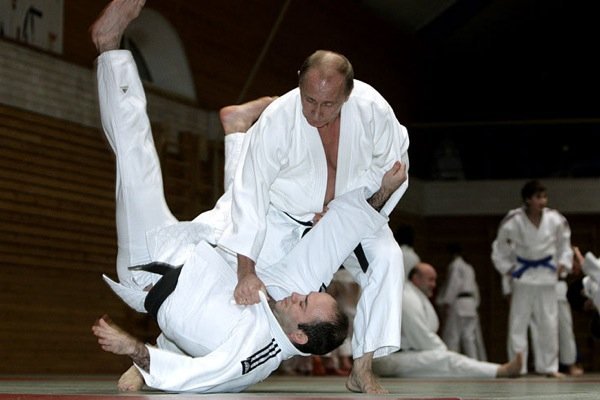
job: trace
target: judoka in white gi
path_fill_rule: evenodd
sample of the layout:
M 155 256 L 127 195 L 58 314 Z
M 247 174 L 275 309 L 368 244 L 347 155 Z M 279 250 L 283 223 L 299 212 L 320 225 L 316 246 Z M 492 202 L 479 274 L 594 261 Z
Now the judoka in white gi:
M 591 300 L 597 311 L 596 318 L 600 313 L 600 261 L 592 252 L 587 252 L 583 261 L 582 262 L 582 269 L 586 276 L 584 277 L 583 282 L 584 294 Z M 592 332 L 596 338 L 600 338 L 600 326 L 598 323 L 599 321 L 597 317 L 596 320 L 595 326 L 592 326 Z
M 181 266 L 175 288 L 154 311 L 163 334 L 158 341 L 159 349 L 143 345 L 104 320 L 99 320 L 94 328 L 105 350 L 132 356 L 148 385 L 165 390 L 208 392 L 238 391 L 265 378 L 286 358 L 301 354 L 304 349 L 322 354 L 343 341 L 346 331 L 334 322 L 335 300 L 326 294 L 312 292 L 306 296 L 295 293 L 269 305 L 266 295 L 261 294 L 261 304 L 242 307 L 233 303 L 233 291 L 237 280 L 234 268 L 226 263 L 222 252 L 207 243 L 218 235 L 221 221 L 227 220 L 227 195 L 223 196 L 217 208 L 189 223 L 180 223 L 172 216 L 165 202 L 160 167 L 145 110 L 145 95 L 130 52 L 113 50 L 120 41 L 115 39 L 107 45 L 103 34 L 117 26 L 118 37 L 139 11 L 143 2 L 117 0 L 110 4 L 92 29 L 92 35 L 101 54 L 97 61 L 99 94 L 102 123 L 108 140 L 116 156 L 117 168 L 117 226 L 119 253 L 116 261 L 120 284 L 105 278 L 122 298 L 137 311 L 144 311 L 149 286 L 165 283 L 159 275 L 128 267 L 158 262 Z M 282 279 L 282 268 L 293 281 L 290 286 L 314 286 L 326 282 L 365 233 L 370 234 L 385 225 L 388 220 L 370 206 L 380 207 L 405 179 L 396 174 L 388 190 L 376 192 L 381 198 L 365 202 L 365 189 L 358 189 L 333 202 L 321 222 L 307 234 L 305 239 L 292 249 L 287 257 L 271 269 L 275 274 L 273 278 L 266 274 L 260 276 L 275 294 L 292 292 Z M 240 135 L 227 135 L 226 140 L 226 170 L 231 171 L 231 163 L 242 146 Z M 336 338 L 329 344 L 324 343 L 332 335 Z M 399 164 L 395 171 L 404 170 Z
M 570 241 L 571 233 L 569 225 L 565 217 L 555 209 L 546 208 L 548 199 L 546 189 L 537 179 L 527 182 L 520 191 L 524 203 L 522 207 L 509 211 L 500 224 L 496 238 L 492 246 L 492 261 L 500 274 L 512 276 L 512 291 L 509 317 L 508 348 L 509 357 L 513 357 L 517 353 L 523 353 L 523 357 L 527 361 L 528 348 L 527 331 L 530 324 L 534 327 L 531 330 L 535 369 L 536 373 L 552 376 L 560 376 L 558 369 L 558 305 L 556 291 L 559 270 L 571 271 L 573 254 Z M 527 374 L 527 362 L 523 362 L 522 374 Z
M 570 375 L 577 376 L 583 374 L 583 370 L 577 362 L 577 348 L 573 325 L 571 306 L 567 298 L 568 288 L 567 279 L 568 273 L 565 271 L 559 271 L 559 279 L 556 285 L 556 289 L 558 305 L 559 347 L 559 363 L 566 367 Z M 573 261 L 571 274 L 576 275 L 581 274 L 581 262 L 575 254 L 578 250 L 574 245 L 573 250 Z
M 249 149 L 233 184 L 232 224 L 224 233 L 218 244 L 238 255 L 238 284 L 235 295 L 237 301 L 244 304 L 258 301 L 255 292 L 263 285 L 256 276 L 255 262 L 264 260 L 263 265 L 270 265 L 288 251 L 298 240 L 307 223 L 320 215 L 331 199 L 359 187 L 367 187 L 370 194 L 376 191 L 385 172 L 398 160 L 408 165 L 408 133 L 397 120 L 391 107 L 377 91 L 367 84 L 354 79 L 351 65 L 344 56 L 328 51 L 317 51 L 306 60 L 299 72 L 299 87 L 278 98 L 270 104 L 250 131 Z M 372 359 L 397 350 L 400 345 L 401 292 L 403 279 L 402 254 L 389 227 L 385 227 L 363 240 L 358 255 L 351 255 L 343 264 L 362 289 L 354 322 L 354 332 L 352 341 L 353 367 L 346 386 L 352 391 L 386 393 L 371 372 Z M 383 213 L 389 215 L 407 188 L 407 180 L 384 206 Z
M 414 248 L 414 230 L 412 226 L 408 225 L 399 225 L 394 232 L 394 236 L 402 251 L 405 277 L 407 277 L 413 267 L 417 265 L 421 261 L 420 257 L 416 252 Z
M 485 361 L 487 357 L 481 331 L 478 310 L 480 299 L 480 294 L 473 267 L 462 258 L 460 245 L 453 243 L 447 246 L 452 259 L 448 266 L 447 279 L 436 297 L 436 304 L 442 308 L 445 319 L 441 337 L 449 350 L 464 354 L 470 358 Z
M 409 378 L 442 377 L 485 378 L 518 376 L 521 366 L 522 358 L 519 354 L 510 363 L 498 364 L 476 360 L 448 349 L 436 332 L 439 328 L 439 320 L 435 310 L 430 300 L 435 289 L 437 274 L 432 265 L 420 262 L 413 268 L 405 285 L 403 294 L 402 325 L 402 349 L 385 357 L 374 360 L 373 367 L 375 373 L 385 377 L 404 377 Z

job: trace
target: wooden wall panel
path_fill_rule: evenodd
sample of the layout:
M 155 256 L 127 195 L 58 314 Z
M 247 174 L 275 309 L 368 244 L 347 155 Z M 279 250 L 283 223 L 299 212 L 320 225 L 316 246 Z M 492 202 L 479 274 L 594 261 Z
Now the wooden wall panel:
M 107 354 L 100 350 L 90 329 L 95 319 L 106 313 L 128 330 L 151 343 L 158 330 L 152 320 L 127 308 L 101 280 L 102 273 L 115 277 L 116 240 L 114 198 L 114 158 L 102 133 L 97 130 L 0 105 L 0 314 L 2 318 L 0 329 L 0 374 L 51 373 L 120 373 L 129 365 L 128 359 Z M 155 129 L 156 140 L 162 161 L 167 200 L 176 216 L 182 220 L 193 218 L 202 210 L 210 208 L 222 190 L 222 175 L 213 171 L 222 171 L 222 144 L 203 140 L 197 135 L 181 133 L 178 148 L 167 150 L 159 128 Z

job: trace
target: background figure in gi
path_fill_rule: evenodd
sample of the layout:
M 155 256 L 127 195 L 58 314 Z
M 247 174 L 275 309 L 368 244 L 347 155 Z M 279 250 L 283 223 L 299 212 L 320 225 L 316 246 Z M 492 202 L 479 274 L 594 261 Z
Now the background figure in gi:
M 566 271 L 559 271 L 559 279 L 556 285 L 556 289 L 558 304 L 559 347 L 559 365 L 564 368 L 567 373 L 573 376 L 578 376 L 583 374 L 583 369 L 577 362 L 577 358 L 578 352 L 573 327 L 573 323 L 571 305 L 568 300 L 567 296 L 568 290 L 567 278 L 569 275 L 578 278 L 581 274 L 581 268 L 582 258 L 579 249 L 573 245 L 573 264 L 571 274 Z
M 421 261 L 419 256 L 414 249 L 414 230 L 412 226 L 406 224 L 402 224 L 395 229 L 394 233 L 394 237 L 401 248 L 402 252 L 404 267 L 405 276 L 407 277 L 411 269 Z
M 480 294 L 473 267 L 463 259 L 461 246 L 456 243 L 450 243 L 447 250 L 451 256 L 451 261 L 448 266 L 447 279 L 440 289 L 435 303 L 442 308 L 442 312 L 445 317 L 442 333 L 442 338 L 449 350 L 464 354 L 471 358 L 486 361 L 487 357 L 482 337 L 478 312 L 478 308 L 480 301 Z
M 521 368 L 522 357 L 519 353 L 510 363 L 498 364 L 476 360 L 448 349 L 436 332 L 439 327 L 439 321 L 431 301 L 436 285 L 437 273 L 432 265 L 420 262 L 412 269 L 405 284 L 403 295 L 404 299 L 402 313 L 402 350 L 375 360 L 373 366 L 375 372 L 381 376 L 418 378 L 431 377 L 456 377 L 485 378 L 518 376 Z
M 591 252 L 587 252 L 584 259 L 579 252 L 578 255 L 582 261 L 582 269 L 585 275 L 582 282 L 583 292 L 592 304 L 593 312 L 590 327 L 591 333 L 596 339 L 600 339 L 600 259 L 596 258 Z
M 528 329 L 530 325 L 535 326 L 531 331 L 535 370 L 539 374 L 557 377 L 563 376 L 558 371 L 558 304 L 556 292 L 559 270 L 571 271 L 573 254 L 570 241 L 571 233 L 567 219 L 558 211 L 547 207 L 548 197 L 546 188 L 538 180 L 530 180 L 522 187 L 521 194 L 523 206 L 509 211 L 500 224 L 496 238 L 492 245 L 492 260 L 498 273 L 512 276 L 512 290 L 509 316 L 508 349 L 509 358 L 520 352 L 525 357 L 521 374 L 527 374 Z

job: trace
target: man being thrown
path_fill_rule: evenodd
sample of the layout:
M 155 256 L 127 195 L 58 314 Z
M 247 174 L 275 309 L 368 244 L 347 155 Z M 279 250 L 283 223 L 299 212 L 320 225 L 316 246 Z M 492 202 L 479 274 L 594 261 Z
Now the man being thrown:
M 241 307 L 231 302 L 236 281 L 235 271 L 225 262 L 222 251 L 212 245 L 227 217 L 228 192 L 220 199 L 216 208 L 187 223 L 179 223 L 169 211 L 164 198 L 160 168 L 145 110 L 145 95 L 130 52 L 116 50 L 124 29 L 141 10 L 142 1 L 115 0 L 107 7 L 92 28 L 92 37 L 100 53 L 97 61 L 99 98 L 103 129 L 116 156 L 117 169 L 117 222 L 118 244 L 117 268 L 120 284 L 107 280 L 118 294 L 137 311 L 152 311 L 162 331 L 157 348 L 142 345 L 111 323 L 108 317 L 99 320 L 92 328 L 106 351 L 130 355 L 149 386 L 167 390 L 209 392 L 238 391 L 265 378 L 286 358 L 308 352 L 323 354 L 338 346 L 346 335 L 343 317 L 340 323 L 335 300 L 325 293 L 311 292 L 306 296 L 295 293 L 278 301 L 269 300 L 262 293 L 260 304 Z M 281 279 L 283 269 L 296 286 L 317 287 L 331 275 L 364 235 L 379 229 L 388 220 L 377 211 L 406 178 L 404 165 L 398 163 L 383 178 L 381 189 L 366 202 L 364 189 L 356 190 L 332 203 L 326 215 L 287 256 L 272 269 L 272 273 L 261 276 L 268 289 L 292 292 Z M 222 113 L 223 118 L 254 119 L 271 100 L 264 98 Z M 226 181 L 230 181 L 230 173 L 242 147 L 243 135 L 226 135 Z M 158 267 L 167 264 L 184 266 L 169 270 L 162 276 L 134 266 Z M 127 372 L 120 388 L 140 388 L 136 373 Z

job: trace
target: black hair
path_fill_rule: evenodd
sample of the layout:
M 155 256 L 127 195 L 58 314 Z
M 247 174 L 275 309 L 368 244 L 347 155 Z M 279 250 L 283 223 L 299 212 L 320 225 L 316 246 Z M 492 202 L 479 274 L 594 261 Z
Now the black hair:
M 546 192 L 547 190 L 545 186 L 541 182 L 537 180 L 530 180 L 524 184 L 521 190 L 521 197 L 524 202 L 529 199 L 533 196 L 538 193 Z
M 332 351 L 341 345 L 347 337 L 349 325 L 348 317 L 342 312 L 338 305 L 333 321 L 321 321 L 310 323 L 298 324 L 298 328 L 302 330 L 307 335 L 308 339 L 305 344 L 294 343 L 296 348 L 305 353 L 320 355 L 326 354 Z

